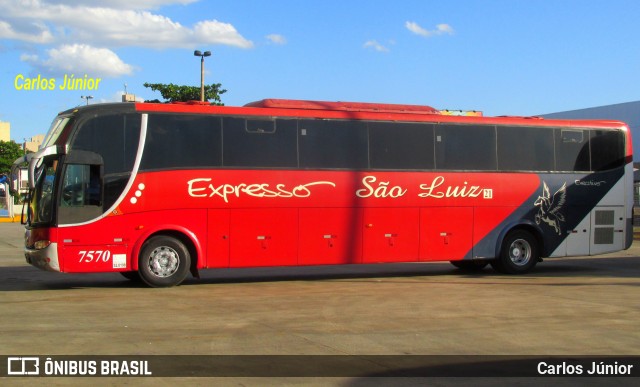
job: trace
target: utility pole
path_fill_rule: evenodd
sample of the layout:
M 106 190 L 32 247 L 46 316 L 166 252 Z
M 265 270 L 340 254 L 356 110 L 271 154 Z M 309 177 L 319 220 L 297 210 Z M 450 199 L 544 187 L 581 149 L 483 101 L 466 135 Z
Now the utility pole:
M 94 97 L 89 95 L 87 96 L 81 96 L 82 99 L 86 99 L 86 105 L 89 105 L 89 100 L 94 98 Z
M 194 56 L 200 56 L 201 58 L 201 102 L 204 102 L 204 58 L 212 55 L 210 51 L 205 51 L 203 54 L 201 51 L 197 50 L 195 51 L 194 52 Z

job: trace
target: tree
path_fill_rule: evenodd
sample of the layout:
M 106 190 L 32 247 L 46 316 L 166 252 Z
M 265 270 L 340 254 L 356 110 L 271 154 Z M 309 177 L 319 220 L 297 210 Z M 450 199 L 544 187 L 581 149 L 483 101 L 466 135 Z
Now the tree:
M 9 174 L 13 162 L 24 154 L 22 147 L 18 144 L 13 141 L 0 141 L 0 174 Z
M 144 83 L 144 87 L 149 88 L 154 91 L 159 91 L 164 99 L 168 102 L 177 102 L 200 101 L 201 88 L 193 86 L 184 86 L 172 84 L 162 84 L 158 83 L 152 84 L 148 83 Z M 204 93 L 205 101 L 214 101 L 210 104 L 223 106 L 220 96 L 228 90 L 221 89 L 221 84 L 204 85 Z

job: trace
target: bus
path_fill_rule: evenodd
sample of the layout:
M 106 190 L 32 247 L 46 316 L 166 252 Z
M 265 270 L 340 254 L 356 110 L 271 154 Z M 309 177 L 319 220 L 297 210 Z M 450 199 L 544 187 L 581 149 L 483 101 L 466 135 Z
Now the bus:
M 29 196 L 22 215 L 26 230 L 25 254 L 28 263 L 42 269 L 64 273 L 115 272 L 153 287 L 174 286 L 203 269 L 279 266 L 448 261 L 461 270 L 476 271 L 490 264 L 498 273 L 525 274 L 546 257 L 595 255 L 629 248 L 632 242 L 633 171 L 630 129 L 624 123 L 610 120 L 549 120 L 536 117 L 491 117 L 443 114 L 430 106 L 268 99 L 238 107 L 205 105 L 197 103 L 126 103 L 89 105 L 62 112 L 55 118 L 40 150 L 15 161 L 14 168 L 28 164 Z

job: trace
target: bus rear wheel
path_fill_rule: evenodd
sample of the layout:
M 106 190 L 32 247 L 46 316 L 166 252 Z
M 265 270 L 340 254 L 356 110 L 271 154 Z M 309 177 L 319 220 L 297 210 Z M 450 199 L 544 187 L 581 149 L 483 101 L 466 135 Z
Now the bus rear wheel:
M 152 287 L 169 287 L 178 285 L 185 279 L 189 271 L 190 265 L 190 257 L 189 250 L 182 241 L 173 237 L 161 235 L 162 236 L 155 236 L 146 241 L 141 250 L 139 257 L 139 273 L 142 280 L 148 285 Z
M 539 259 L 539 246 L 537 240 L 530 232 L 523 230 L 517 230 L 508 234 L 503 242 L 499 257 L 491 262 L 492 267 L 498 272 L 508 274 L 523 274 L 529 272 L 537 263 Z

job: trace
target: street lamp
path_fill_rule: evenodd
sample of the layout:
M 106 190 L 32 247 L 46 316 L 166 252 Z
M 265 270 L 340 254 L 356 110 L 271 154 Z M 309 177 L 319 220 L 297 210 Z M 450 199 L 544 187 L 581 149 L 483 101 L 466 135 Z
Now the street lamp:
M 198 56 L 201 57 L 201 102 L 204 102 L 204 57 L 212 56 L 210 51 L 205 51 L 203 54 L 200 50 L 195 50 L 194 52 L 194 56 Z
M 87 95 L 89 96 L 81 96 L 82 99 L 86 99 L 86 105 L 89 105 L 89 100 L 94 98 L 92 97 L 94 96 Z

